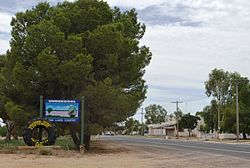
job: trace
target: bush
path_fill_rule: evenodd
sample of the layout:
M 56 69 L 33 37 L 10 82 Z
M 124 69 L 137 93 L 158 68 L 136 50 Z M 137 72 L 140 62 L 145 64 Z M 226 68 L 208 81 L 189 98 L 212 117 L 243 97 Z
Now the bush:
M 1 128 L 0 126 L 0 136 L 5 137 L 7 133 L 7 129 L 6 126 L 2 126 Z

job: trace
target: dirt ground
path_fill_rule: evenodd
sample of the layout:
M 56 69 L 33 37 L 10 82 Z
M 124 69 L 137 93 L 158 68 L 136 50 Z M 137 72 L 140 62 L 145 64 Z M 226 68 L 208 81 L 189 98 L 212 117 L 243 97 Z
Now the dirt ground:
M 154 148 L 154 150 L 151 148 L 143 146 L 139 147 L 131 146 L 124 146 L 108 142 L 99 142 L 94 144 L 94 146 L 91 151 L 83 155 L 78 154 L 80 153 L 69 151 L 54 151 L 53 155 L 49 156 L 48 155 L 30 154 L 18 153 L 20 154 L 0 154 L 0 168 L 70 168 L 138 168 L 209 168 L 235 168 L 233 167 L 242 168 L 249 168 L 250 162 L 249 160 L 234 157 L 195 152 L 193 153 L 186 153 L 182 151 L 178 151 L 171 149 L 167 151 Z

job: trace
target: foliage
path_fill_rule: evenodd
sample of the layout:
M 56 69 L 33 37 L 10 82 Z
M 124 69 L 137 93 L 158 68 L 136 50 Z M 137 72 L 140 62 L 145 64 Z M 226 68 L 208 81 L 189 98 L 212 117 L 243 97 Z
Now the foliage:
M 139 46 L 139 40 L 143 37 L 145 30 L 145 25 L 138 22 L 136 12 L 134 9 L 122 12 L 117 8 L 111 9 L 106 2 L 94 0 L 80 0 L 73 2 L 64 2 L 52 7 L 46 2 L 40 3 L 35 7 L 30 10 L 17 13 L 11 22 L 12 30 L 11 34 L 12 38 L 10 43 L 11 49 L 6 53 L 4 65 L 1 69 L 0 80 L 0 98 L 5 96 L 7 100 L 4 106 L 4 117 L 13 120 L 19 120 L 18 116 L 28 119 L 38 116 L 39 100 L 39 95 L 43 95 L 47 98 L 56 99 L 80 99 L 84 94 L 86 104 L 85 113 L 87 126 L 86 130 L 87 134 L 95 133 L 98 130 L 112 125 L 112 123 L 122 121 L 134 114 L 145 98 L 147 88 L 145 82 L 142 78 L 145 72 L 145 68 L 149 63 L 151 58 L 151 54 L 148 47 L 144 46 Z M 92 124 L 97 124 L 99 129 L 91 129 Z M 76 129 L 71 129 L 71 134 L 76 134 Z M 74 136 L 74 142 L 80 142 L 75 138 L 78 136 Z M 24 123 L 19 122 L 22 127 Z
M 207 132 L 207 133 L 211 131 L 218 130 L 218 119 L 217 102 L 214 100 L 212 100 L 210 105 L 209 105 L 205 107 L 204 107 L 202 112 L 197 112 L 196 115 L 200 115 L 204 118 L 205 126 L 203 127 L 203 131 Z
M 210 106 L 205 107 L 202 113 L 203 113 L 206 125 L 206 131 L 216 129 L 218 129 L 217 122 L 218 124 L 218 112 L 220 112 L 221 131 L 226 132 L 235 132 L 236 130 L 236 100 L 236 83 L 238 83 L 239 95 L 239 102 L 240 124 L 240 131 L 244 134 L 250 132 L 249 124 L 250 122 L 250 106 L 249 99 L 250 95 L 249 88 L 249 80 L 246 78 L 241 76 L 239 73 L 235 72 L 232 73 L 221 69 L 214 69 L 209 75 L 209 80 L 205 82 L 206 92 L 207 96 L 213 96 L 215 100 L 212 101 Z
M 166 117 L 167 115 L 167 111 L 161 106 L 156 104 L 152 104 L 152 105 L 147 106 L 145 109 L 146 114 L 145 112 L 146 125 L 150 124 L 154 124 L 158 123 L 165 122 Z
M 250 133 L 250 129 L 249 125 L 250 121 L 250 100 L 249 102 L 250 94 L 250 84 L 249 84 L 246 86 L 242 87 L 239 93 L 239 124 L 240 132 L 242 132 L 244 134 L 248 134 Z M 223 131 L 228 132 L 236 132 L 236 104 L 234 101 L 231 105 L 226 108 L 226 115 L 225 119 L 223 123 Z
M 128 118 L 130 119 L 126 120 L 125 125 L 126 131 L 127 129 L 126 134 L 133 135 L 133 131 L 138 132 L 139 130 L 140 124 L 138 120 L 134 120 L 133 118 Z
M 0 129 L 0 136 L 5 137 L 7 133 L 7 129 L 6 126 L 1 126 Z
M 190 135 L 191 130 L 195 128 L 196 127 L 198 122 L 197 122 L 200 118 L 198 116 L 194 116 L 189 113 L 188 114 L 184 114 L 181 118 L 180 122 L 179 123 L 179 128 L 183 128 L 181 129 L 187 128 L 189 131 L 189 137 Z
M 66 136 L 62 136 L 58 137 L 55 144 L 56 146 L 60 146 L 62 149 L 67 150 L 75 150 L 76 148 L 74 144 L 75 143 L 73 143 L 71 138 Z

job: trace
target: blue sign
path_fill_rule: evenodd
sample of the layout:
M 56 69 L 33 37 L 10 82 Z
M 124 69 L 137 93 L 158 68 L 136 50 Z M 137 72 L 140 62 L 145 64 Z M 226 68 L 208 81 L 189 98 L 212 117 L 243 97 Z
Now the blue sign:
M 80 101 L 78 100 L 50 100 L 46 99 L 45 106 L 45 110 L 46 110 L 45 114 L 45 118 L 52 122 L 79 122 L 80 120 Z

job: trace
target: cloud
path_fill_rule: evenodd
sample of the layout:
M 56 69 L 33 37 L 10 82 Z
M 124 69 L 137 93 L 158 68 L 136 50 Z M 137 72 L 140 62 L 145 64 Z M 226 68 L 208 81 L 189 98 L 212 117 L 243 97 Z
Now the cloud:
M 10 33 L 11 28 L 10 24 L 12 17 L 12 15 L 5 13 L 0 13 L 1 22 L 0 23 L 0 32 L 9 33 Z
M 1 45 L 0 50 L 0 54 L 5 54 L 7 50 L 8 48 L 9 50 L 9 41 L 8 40 L 4 40 L 0 39 L 0 47 Z
M 166 1 L 167 0 L 142 0 L 144 1 L 140 0 L 103 0 L 109 3 L 108 4 L 112 6 L 116 6 L 124 8 L 131 8 L 142 9 L 147 7 L 150 6 L 154 5 L 158 5 Z
M 7 1 L 1 1 L 0 4 L 0 12 L 10 13 L 11 14 L 15 14 L 17 12 L 24 11 L 31 8 L 35 6 L 40 2 L 49 2 L 51 6 L 52 5 L 56 5 L 58 2 L 62 2 L 65 0 L 9 0 Z
M 149 85 L 147 97 L 149 97 L 144 101 L 143 106 L 145 107 L 150 105 L 151 104 L 158 104 L 164 107 L 168 112 L 168 114 L 172 113 L 177 110 L 176 109 L 176 104 L 175 104 L 171 102 L 180 101 L 183 103 L 180 103 L 179 107 L 184 113 L 189 112 L 193 114 L 198 111 L 203 109 L 206 104 L 209 104 L 210 100 L 204 95 L 202 90 L 196 89 L 185 88 L 183 89 L 170 87 L 170 88 L 164 87 L 166 88 L 158 87 L 160 88 L 153 86 Z
M 250 77 L 249 64 L 250 58 L 250 35 L 249 30 L 250 24 L 249 20 L 250 16 L 250 5 L 248 1 L 234 1 L 212 0 L 206 1 L 176 0 L 174 1 L 169 1 L 160 5 L 150 6 L 139 11 L 139 15 L 146 24 L 147 28 L 145 36 L 142 41 L 142 44 L 148 45 L 153 53 L 153 57 L 151 63 L 147 68 L 145 78 L 149 87 L 147 97 L 144 105 L 148 105 L 152 103 L 162 103 L 166 109 L 175 110 L 167 102 L 178 100 L 183 100 L 189 103 L 189 110 L 193 113 L 203 108 L 211 100 L 205 96 L 204 81 L 208 80 L 208 75 L 213 68 L 221 68 L 232 72 L 237 71 L 243 76 Z M 187 23 L 198 23 L 194 25 Z M 155 85 L 161 87 L 154 88 Z M 183 24 L 185 21 L 187 24 Z
M 136 8 L 139 16 L 139 20 L 145 23 L 147 27 L 145 35 L 140 44 L 149 46 L 153 54 L 152 62 L 146 69 L 145 78 L 149 87 L 147 97 L 144 103 L 144 106 L 154 103 L 162 105 L 170 112 L 175 111 L 175 105 L 170 103 L 171 101 L 182 100 L 188 103 L 188 109 L 193 113 L 202 109 L 211 100 L 205 96 L 204 81 L 208 79 L 208 75 L 213 68 L 221 68 L 231 72 L 236 71 L 246 77 L 250 77 L 249 63 L 250 59 L 250 1 L 246 0 L 147 0 L 140 1 L 138 0 L 106 0 L 112 6 L 117 6 L 123 9 Z M 8 43 L 10 29 L 9 23 L 12 15 L 18 11 L 22 11 L 35 5 L 42 0 L 10 0 L 0 2 L 0 16 L 1 20 L 0 25 L 0 53 L 4 53 L 9 46 Z M 55 4 L 63 1 L 59 0 L 55 1 L 49 0 Z M 180 108 L 185 109 L 185 103 L 183 103 Z

